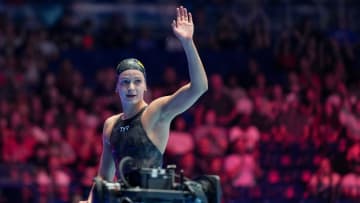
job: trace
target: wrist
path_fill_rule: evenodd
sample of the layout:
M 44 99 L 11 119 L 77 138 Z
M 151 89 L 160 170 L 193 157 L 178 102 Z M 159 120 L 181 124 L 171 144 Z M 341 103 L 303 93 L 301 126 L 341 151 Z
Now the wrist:
M 184 39 L 180 39 L 180 41 L 183 46 L 190 45 L 193 43 L 193 39 L 191 38 L 182 38 Z
M 193 47 L 194 45 L 194 43 L 192 39 L 187 39 L 185 40 L 181 40 L 181 43 L 182 45 L 185 50 Z

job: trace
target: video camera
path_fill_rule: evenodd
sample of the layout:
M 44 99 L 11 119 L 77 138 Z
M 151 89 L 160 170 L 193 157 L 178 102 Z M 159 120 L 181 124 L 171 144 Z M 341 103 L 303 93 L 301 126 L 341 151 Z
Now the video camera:
M 213 175 L 204 175 L 192 180 L 184 177 L 182 169 L 179 174 L 176 174 L 176 165 L 168 165 L 166 169 L 158 168 L 141 168 L 131 171 L 131 177 L 125 177 L 122 172 L 123 168 L 123 164 L 121 162 L 119 165 L 120 176 L 120 180 L 116 182 L 109 182 L 99 178 L 95 178 L 95 188 L 94 197 L 96 203 L 100 202 L 113 203 L 134 203 L 136 202 L 147 203 L 151 202 L 162 203 L 193 202 L 198 203 L 221 203 L 221 189 L 219 176 Z M 124 159 L 121 161 L 129 161 L 129 159 Z

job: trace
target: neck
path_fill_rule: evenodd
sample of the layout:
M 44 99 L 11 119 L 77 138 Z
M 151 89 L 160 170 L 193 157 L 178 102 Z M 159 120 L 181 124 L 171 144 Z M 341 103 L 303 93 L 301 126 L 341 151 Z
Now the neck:
M 123 119 L 127 119 L 132 117 L 138 113 L 141 109 L 147 105 L 143 100 L 142 102 L 140 102 L 134 105 L 135 104 L 123 105 Z

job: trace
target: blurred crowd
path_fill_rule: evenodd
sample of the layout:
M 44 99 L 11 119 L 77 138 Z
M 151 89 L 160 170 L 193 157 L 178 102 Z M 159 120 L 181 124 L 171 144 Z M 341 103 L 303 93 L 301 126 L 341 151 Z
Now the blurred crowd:
M 165 164 L 176 164 L 178 169 L 184 169 L 185 176 L 193 178 L 201 174 L 217 174 L 221 177 L 224 202 L 330 202 L 341 200 L 345 202 L 358 201 L 360 196 L 360 72 L 357 59 L 358 45 L 355 35 L 343 19 L 338 22 L 337 29 L 331 31 L 318 29 L 310 18 L 275 35 L 269 28 L 271 21 L 263 14 L 258 15 L 244 27 L 237 26 L 237 17 L 224 12 L 214 23 L 201 8 L 193 13 L 196 26 L 195 40 L 201 50 L 224 52 L 233 51 L 271 54 L 271 64 L 264 64 L 261 54 L 248 56 L 246 67 L 226 74 L 219 71 L 209 74 L 209 91 L 188 111 L 177 117 L 172 124 L 168 146 L 165 155 Z M 101 134 L 104 120 L 111 115 L 121 111 L 119 101 L 114 90 L 116 79 L 114 68 L 104 67 L 96 71 L 89 87 L 82 72 L 87 67 L 77 67 L 71 60 L 60 57 L 65 50 L 111 49 L 119 47 L 149 50 L 164 48 L 169 51 L 179 48 L 177 42 L 168 37 L 159 41 L 149 27 L 132 30 L 117 15 L 101 27 L 94 29 L 90 20 L 74 25 L 71 15 L 64 15 L 54 26 L 48 27 L 37 24 L 33 26 L 31 19 L 16 23 L 3 12 L 0 17 L 0 202 L 54 202 L 58 203 L 73 202 L 86 198 L 95 176 L 102 148 Z M 148 89 L 147 101 L 173 92 L 185 82 L 180 76 L 182 70 L 169 66 L 165 68 L 160 80 Z M 202 28 L 209 23 L 215 24 L 214 29 L 209 32 Z M 206 62 L 207 56 L 203 55 L 202 59 Z

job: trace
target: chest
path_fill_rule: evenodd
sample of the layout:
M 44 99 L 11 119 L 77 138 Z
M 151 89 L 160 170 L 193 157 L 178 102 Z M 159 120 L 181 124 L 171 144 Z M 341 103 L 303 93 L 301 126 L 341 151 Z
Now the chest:
M 140 121 L 137 119 L 138 120 L 124 121 L 118 121 L 114 126 L 111 133 L 110 142 L 113 145 L 117 145 L 122 144 L 120 145 L 129 144 L 136 144 L 136 142 L 141 142 L 141 139 L 146 136 L 146 134 L 142 126 Z

